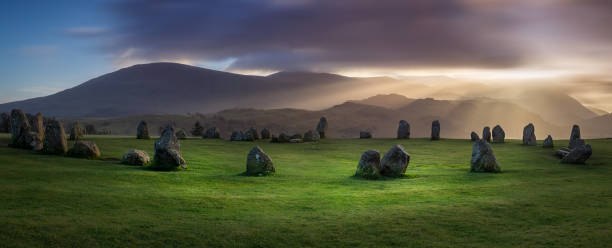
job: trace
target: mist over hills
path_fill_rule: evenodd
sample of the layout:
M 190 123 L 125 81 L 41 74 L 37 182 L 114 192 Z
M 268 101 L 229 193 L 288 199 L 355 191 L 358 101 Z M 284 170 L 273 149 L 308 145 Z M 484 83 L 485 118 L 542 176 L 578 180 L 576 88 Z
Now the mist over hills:
M 483 127 L 501 124 L 509 138 L 520 138 L 523 126 L 530 122 L 535 124 L 537 138 L 542 139 L 550 133 L 556 139 L 567 139 L 572 124 L 583 124 L 583 135 L 588 138 L 603 137 L 612 137 L 612 116 L 604 111 L 592 111 L 573 98 L 563 93 L 543 88 L 505 88 L 461 81 L 443 77 L 429 78 L 396 79 L 385 77 L 361 78 L 325 73 L 299 72 L 281 72 L 265 76 L 241 75 L 174 63 L 155 63 L 132 66 L 92 79 L 76 87 L 48 96 L 0 105 L 0 111 L 7 112 L 14 108 L 20 108 L 27 112 L 41 112 L 46 116 L 57 116 L 69 122 L 79 119 L 118 134 L 132 135 L 139 119 L 148 120 L 155 133 L 155 127 L 171 122 L 180 127 L 189 130 L 195 121 L 199 120 L 206 126 L 218 126 L 227 138 L 232 130 L 244 129 L 251 126 L 271 128 L 275 132 L 297 133 L 314 128 L 320 116 L 326 116 L 330 123 L 330 136 L 335 137 L 358 137 L 359 131 L 372 131 L 375 137 L 395 137 L 398 120 L 405 119 L 411 124 L 413 137 L 425 137 L 429 135 L 431 120 L 438 119 L 442 124 L 442 136 L 450 138 L 468 138 L 471 131 L 476 131 L 480 135 Z

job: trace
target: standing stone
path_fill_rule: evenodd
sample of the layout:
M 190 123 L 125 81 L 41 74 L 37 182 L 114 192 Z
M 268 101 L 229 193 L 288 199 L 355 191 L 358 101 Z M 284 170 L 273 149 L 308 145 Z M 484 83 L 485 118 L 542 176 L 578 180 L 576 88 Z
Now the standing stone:
M 178 139 L 175 134 L 174 128 L 170 125 L 167 125 L 162 132 L 161 136 L 155 143 L 155 149 L 154 162 L 151 167 L 152 168 L 158 170 L 170 170 L 174 169 L 178 167 L 187 168 L 185 160 L 182 157 L 180 151 L 180 144 Z
M 192 130 L 191 129 L 191 134 L 194 136 L 203 136 L 204 134 L 204 128 L 199 121 L 196 121 Z
M 218 128 L 214 127 L 209 127 L 205 132 L 203 138 L 208 139 L 218 139 L 222 136 L 220 136 L 220 131 Z
M 258 140 L 260 139 L 258 131 L 253 127 L 252 126 L 249 130 L 253 140 Z
M 537 143 L 535 133 L 535 129 L 533 124 L 531 123 L 528 124 L 528 125 L 524 127 L 523 134 L 523 139 L 522 137 L 523 145 L 535 146 Z
M 326 117 L 321 117 L 316 129 L 319 134 L 320 138 L 322 139 L 326 138 L 326 134 L 328 126 L 328 123 Z
M 591 146 L 587 144 L 588 145 L 581 145 L 574 148 L 566 155 L 562 158 L 562 163 L 577 164 L 583 164 L 585 163 L 587 159 L 589 159 L 592 154 L 592 150 Z
M 380 173 L 385 176 L 394 177 L 398 177 L 405 173 L 410 159 L 410 156 L 401 145 L 398 144 L 391 148 L 384 156 L 381 162 Z
M 250 129 L 243 133 L 242 141 L 255 141 L 256 130 L 254 134 L 254 130 Z
M 230 139 L 232 141 L 242 141 L 244 140 L 243 136 L 244 138 L 244 133 L 241 131 L 236 131 L 232 132 Z
M 67 152 L 67 156 L 79 158 L 94 159 L 98 158 L 102 155 L 101 154 L 98 147 L 95 142 L 89 141 L 76 141 L 72 148 Z
M 580 128 L 578 125 L 573 125 L 571 132 L 571 136 L 570 134 L 568 149 L 572 149 L 579 146 L 584 145 L 584 140 L 581 139 L 581 135 Z
M 304 134 L 303 141 L 306 142 L 315 142 L 319 141 L 320 138 L 318 132 L 314 132 L 313 130 L 310 130 L 305 133 Z
M 137 139 L 150 139 L 148 124 L 143 119 L 139 124 L 137 128 Z
M 45 128 L 45 137 L 43 143 L 43 152 L 49 154 L 63 154 L 67 152 L 67 146 L 66 135 L 62 123 L 54 119 L 51 119 L 47 121 Z
M 85 127 L 85 134 L 88 135 L 96 135 L 97 133 L 97 131 L 94 125 L 92 124 L 87 124 Z
M 271 135 L 269 129 L 265 128 L 261 130 L 261 139 L 270 139 Z
M 372 138 L 372 134 L 370 132 L 366 131 L 361 131 L 360 134 L 360 139 L 368 139 Z
M 492 133 L 492 137 L 493 143 L 504 143 L 505 141 L 505 132 L 501 127 L 500 125 L 497 125 L 493 128 Z
M 133 165 L 142 166 L 147 165 L 151 163 L 151 160 L 149 156 L 145 151 L 139 150 L 131 150 L 124 154 L 122 158 L 122 163 L 128 165 Z
M 27 141 L 31 128 L 27 117 L 22 110 L 18 109 L 13 109 L 11 112 L 10 125 L 11 137 L 9 146 L 16 148 L 31 149 L 30 145 Z
M 501 172 L 501 169 L 497 160 L 489 143 L 483 139 L 474 143 L 473 148 L 471 160 L 471 172 L 495 172 L 493 173 Z
M 247 156 L 247 163 L 246 168 L 247 166 L 246 174 L 249 175 L 262 176 L 270 174 L 275 172 L 275 167 L 274 169 L 273 163 L 269 156 L 258 146 L 252 148 Z
M 491 134 L 489 126 L 485 126 L 483 129 L 482 138 L 482 140 L 484 140 L 490 143 L 491 141 Z
M 409 139 L 410 137 L 410 127 L 409 123 L 404 120 L 400 120 L 398 127 L 397 134 L 397 138 L 400 139 Z
M 10 131 L 10 117 L 8 113 L 4 113 L 4 112 L 0 114 L 0 133 L 9 133 Z
M 272 134 L 271 142 L 274 143 L 286 143 L 290 142 L 291 138 L 290 136 L 284 133 L 282 133 L 277 137 L 273 135 Z
M 179 129 L 175 134 L 179 140 L 183 140 L 187 139 L 187 134 L 183 129 Z
M 478 141 L 480 138 L 473 130 L 470 135 L 471 137 L 471 141 Z
M 28 117 L 29 119 L 29 123 L 31 128 L 31 132 L 33 132 L 37 133 L 38 137 L 41 141 L 44 139 L 44 118 L 42 114 L 40 113 L 35 114 L 37 115 L 32 115 Z
M 369 150 L 364 152 L 361 157 L 356 170 L 355 176 L 362 177 L 368 179 L 376 179 L 380 177 L 380 171 L 381 165 L 379 152 L 374 150 Z
M 78 122 L 74 123 L 70 131 L 69 140 L 80 140 L 84 138 L 84 130 L 80 122 L 76 121 Z
M 541 145 L 545 148 L 553 148 L 554 146 L 553 140 L 551 136 L 552 135 L 548 135 L 546 139 L 543 141 L 543 145 Z
M 440 122 L 437 120 L 436 120 L 432 122 L 431 135 L 431 140 L 439 140 L 440 138 Z

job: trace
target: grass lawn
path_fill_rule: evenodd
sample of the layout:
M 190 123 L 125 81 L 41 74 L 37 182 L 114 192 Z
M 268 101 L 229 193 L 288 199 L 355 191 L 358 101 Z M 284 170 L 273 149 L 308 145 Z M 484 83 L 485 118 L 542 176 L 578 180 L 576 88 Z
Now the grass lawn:
M 111 160 L 134 148 L 146 150 L 153 157 L 153 140 L 139 140 L 129 137 L 87 137 L 99 145 L 105 160 L 87 160 L 37 154 L 30 151 L 7 148 L 8 136 L 4 133 L 0 138 L 0 247 L 169 247 L 375 247 L 610 247 L 612 243 L 612 140 L 588 140 L 595 152 L 586 165 L 565 165 L 552 155 L 553 149 L 520 146 L 518 141 L 492 145 L 503 171 L 499 174 L 468 173 L 472 142 L 465 140 L 443 140 L 434 142 L 423 139 L 398 140 L 388 139 L 361 140 L 357 139 L 327 140 L 314 144 L 275 144 L 263 141 L 257 143 L 274 161 L 277 173 L 267 177 L 244 177 L 246 155 L 255 143 L 194 139 L 182 141 L 182 152 L 189 169 L 162 173 L 122 164 Z M 411 156 L 406 178 L 370 181 L 352 177 L 361 154 L 367 149 L 377 149 L 383 154 L 396 143 L 402 144 Z M 567 141 L 555 141 L 558 148 Z

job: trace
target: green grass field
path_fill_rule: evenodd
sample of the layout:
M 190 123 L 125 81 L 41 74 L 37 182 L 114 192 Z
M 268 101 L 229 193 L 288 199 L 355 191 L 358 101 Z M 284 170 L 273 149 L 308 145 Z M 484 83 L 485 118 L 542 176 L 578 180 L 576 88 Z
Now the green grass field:
M 112 159 L 133 148 L 146 150 L 153 157 L 153 140 L 113 137 L 88 137 L 100 146 L 104 159 L 95 161 L 37 154 L 30 151 L 7 148 L 8 136 L 3 134 L 0 139 L 0 247 L 184 247 L 193 246 L 206 247 L 460 247 L 609 247 L 612 243 L 612 140 L 588 140 L 595 152 L 586 165 L 564 165 L 551 155 L 554 150 L 537 147 L 524 147 L 514 140 L 504 144 L 492 144 L 503 171 L 499 174 L 468 173 L 472 142 L 465 140 L 443 140 L 435 142 L 422 139 L 325 140 L 316 144 L 274 144 L 263 141 L 257 143 L 274 161 L 277 173 L 267 177 L 244 177 L 246 155 L 255 143 L 192 139 L 181 142 L 183 155 L 190 167 L 186 170 L 160 172 L 120 164 Z M 352 177 L 361 154 L 367 149 L 376 149 L 384 153 L 396 143 L 402 144 L 411 155 L 406 178 L 370 181 Z M 556 141 L 557 148 L 567 142 Z

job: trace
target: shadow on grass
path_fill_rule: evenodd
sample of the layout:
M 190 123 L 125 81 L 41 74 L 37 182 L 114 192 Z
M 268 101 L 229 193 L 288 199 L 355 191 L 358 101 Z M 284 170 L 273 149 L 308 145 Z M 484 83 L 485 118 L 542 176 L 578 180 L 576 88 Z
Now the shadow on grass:
M 386 181 L 399 180 L 414 179 L 420 177 L 419 175 L 414 175 L 402 174 L 401 176 L 395 177 L 381 176 L 377 178 L 365 178 L 360 176 L 354 175 L 347 177 L 350 179 L 354 180 L 373 181 Z

